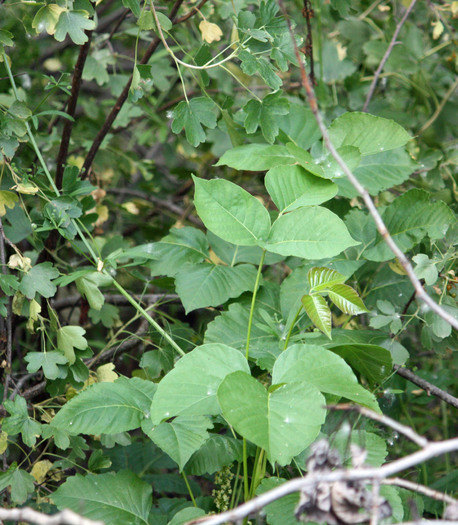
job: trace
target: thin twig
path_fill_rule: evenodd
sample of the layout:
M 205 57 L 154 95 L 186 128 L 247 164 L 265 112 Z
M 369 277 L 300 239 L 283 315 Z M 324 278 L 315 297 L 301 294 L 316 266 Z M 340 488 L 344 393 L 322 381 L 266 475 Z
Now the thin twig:
M 92 31 L 86 31 L 87 40 L 85 44 L 81 46 L 77 61 L 75 65 L 72 84 L 71 94 L 69 98 L 66 113 L 73 119 L 65 119 L 62 132 L 62 137 L 56 163 L 56 173 L 55 180 L 56 186 L 60 191 L 62 188 L 62 182 L 65 162 L 66 162 L 70 140 L 74 122 L 73 118 L 75 114 L 77 102 L 81 86 L 83 71 L 90 47 L 92 38 Z
M 391 479 L 381 480 L 381 484 L 385 485 L 389 485 L 398 486 L 407 489 L 411 491 L 420 493 L 436 500 L 445 502 L 450 504 L 454 504 L 457 500 L 450 496 L 441 492 L 432 489 L 423 485 L 416 483 L 400 478 L 389 478 Z
M 8 302 L 6 306 L 7 313 L 6 320 L 6 356 L 5 379 L 3 387 L 3 400 L 7 399 L 12 363 L 12 338 L 13 334 L 12 317 L 12 298 L 8 296 Z M 5 242 L 6 238 L 3 227 L 2 219 L 0 217 L 0 261 L 2 268 L 2 272 L 5 276 L 8 272 L 6 264 L 6 257 Z
M 364 112 L 366 112 L 373 95 L 380 75 L 391 53 L 401 29 L 403 26 L 414 6 L 415 6 L 416 0 L 412 0 L 411 4 L 410 4 L 399 23 L 397 25 L 395 31 L 388 47 L 375 73 L 364 104 L 362 110 Z
M 104 525 L 104 521 L 96 521 L 83 517 L 68 509 L 62 511 L 53 515 L 47 515 L 27 507 L 22 508 L 4 509 L 0 509 L 0 520 L 17 521 L 15 522 L 23 521 L 40 525 Z
M 341 404 L 337 405 L 331 405 L 326 408 L 336 411 L 338 410 L 349 411 L 354 411 L 359 413 L 364 416 L 390 427 L 402 434 L 419 446 L 424 447 L 428 445 L 428 440 L 415 432 L 409 427 L 400 423 L 385 415 L 377 413 L 365 407 L 359 405 L 345 404 Z
M 205 4 L 208 0 L 201 0 L 201 1 L 198 5 L 191 8 L 188 13 L 187 13 L 180 17 L 175 20 L 175 23 L 178 24 L 183 22 L 187 20 L 196 14 Z
M 444 96 L 442 100 L 430 118 L 419 130 L 418 135 L 422 134 L 427 129 L 433 124 L 440 114 L 443 109 L 445 105 L 453 94 L 456 89 L 458 85 L 458 77 L 452 85 L 451 85 L 449 89 Z
M 300 71 L 302 84 L 306 92 L 309 105 L 323 137 L 323 141 L 325 146 L 349 180 L 363 199 L 369 212 L 375 223 L 378 231 L 405 271 L 415 290 L 417 297 L 425 303 L 432 310 L 453 327 L 458 330 L 458 320 L 446 311 L 440 306 L 427 294 L 416 275 L 410 262 L 394 241 L 389 232 L 384 222 L 367 190 L 361 184 L 339 154 L 330 139 L 328 131 L 325 125 L 318 108 L 316 96 L 307 74 L 294 38 L 290 20 L 286 11 L 282 0 L 277 0 L 287 21 Z
M 114 121 L 118 115 L 128 97 L 129 92 L 133 79 L 133 75 L 131 75 L 122 91 L 105 120 L 102 126 L 94 139 L 90 149 L 85 159 L 81 174 L 81 178 L 84 179 L 88 177 L 95 157 L 104 139 L 111 128 Z M 156 36 L 150 44 L 148 48 L 139 63 L 142 65 L 146 64 L 161 42 L 160 38 Z M 169 17 L 175 24 L 175 16 L 184 0 L 176 0 L 176 1 L 170 12 Z
M 149 304 L 158 302 L 173 301 L 179 300 L 179 296 L 176 294 L 147 294 L 139 295 L 131 294 L 135 299 Z M 73 295 L 61 299 L 51 300 L 51 305 L 55 310 L 59 310 L 74 306 L 80 301 L 81 297 L 80 295 Z M 130 304 L 125 297 L 119 294 L 104 294 L 105 302 L 120 306 L 126 306 Z
M 254 515 L 269 504 L 285 496 L 322 483 L 332 483 L 338 481 L 383 480 L 404 470 L 411 468 L 437 456 L 458 450 L 458 438 L 444 441 L 429 443 L 421 450 L 385 465 L 376 468 L 340 469 L 327 473 L 320 472 L 301 478 L 297 478 L 287 482 L 235 508 L 215 516 L 210 516 L 191 521 L 188 525 L 196 524 L 217 525 L 229 522 L 238 522 L 249 516 Z
M 433 395 L 438 398 L 456 408 L 458 408 L 458 398 L 457 398 L 441 389 L 429 382 L 420 377 L 415 374 L 410 370 L 397 365 L 394 366 L 395 370 L 397 374 L 413 383 L 423 389 L 429 395 Z

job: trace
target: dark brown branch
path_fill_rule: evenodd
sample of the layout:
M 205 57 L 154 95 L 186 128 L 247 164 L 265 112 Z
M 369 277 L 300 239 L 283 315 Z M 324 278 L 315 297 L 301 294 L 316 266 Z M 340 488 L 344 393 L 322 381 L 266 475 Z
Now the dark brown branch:
M 376 87 L 379 78 L 396 42 L 398 36 L 400 31 L 408 17 L 414 6 L 415 6 L 416 0 L 412 0 L 404 15 L 400 21 L 397 25 L 395 31 L 388 47 L 375 73 L 364 104 L 362 110 L 364 112 L 366 112 Z
M 133 75 L 131 75 L 125 86 L 96 136 L 87 155 L 83 165 L 81 176 L 84 180 L 89 174 L 95 157 L 105 137 L 111 128 L 114 121 L 122 108 L 128 97 L 129 92 L 133 79 Z M 159 37 L 156 36 L 149 46 L 139 63 L 143 65 L 146 64 L 161 42 Z M 184 0 L 176 0 L 176 1 L 169 14 L 169 18 L 175 23 L 175 17 L 180 7 Z
M 82 81 L 82 75 L 84 67 L 90 47 L 92 38 L 92 31 L 86 31 L 85 33 L 88 39 L 87 41 L 80 49 L 73 76 L 71 93 L 67 107 L 67 113 L 72 119 L 65 119 L 62 134 L 62 138 L 57 158 L 56 174 L 55 181 L 56 186 L 60 191 L 62 188 L 62 184 L 64 168 L 68 153 L 68 149 L 72 132 L 77 102 Z
M 12 298 L 8 296 L 8 303 L 6 306 L 7 313 L 6 320 L 6 350 L 5 355 L 6 359 L 5 376 L 3 396 L 3 400 L 7 399 L 12 363 L 12 343 L 13 337 L 12 314 Z M 5 242 L 6 238 L 4 232 L 2 221 L 0 217 L 0 261 L 2 268 L 2 272 L 5 276 L 8 272 L 6 264 L 6 257 Z
M 305 55 L 309 59 L 310 67 L 310 78 L 312 83 L 316 86 L 315 74 L 314 70 L 313 47 L 313 40 L 311 24 L 311 20 L 314 16 L 314 11 L 310 0 L 303 0 L 304 4 L 303 8 L 302 13 L 306 21 L 307 29 L 307 33 L 305 41 Z
M 397 365 L 393 368 L 395 368 L 397 374 L 418 386 L 424 390 L 428 395 L 432 395 L 438 398 L 456 408 L 458 408 L 458 398 L 455 397 L 425 380 L 421 378 L 415 374 L 410 370 Z
M 175 301 L 179 299 L 179 296 L 175 294 L 146 294 L 137 296 L 133 293 L 132 297 L 139 301 L 144 301 L 145 303 L 152 304 L 161 301 Z M 50 301 L 53 309 L 60 310 L 74 306 L 80 301 L 81 297 L 80 295 L 74 295 L 64 298 Z M 131 304 L 125 297 L 119 294 L 104 294 L 105 301 L 108 303 L 120 306 L 130 306 Z
M 175 20 L 175 23 L 178 24 L 183 22 L 187 20 L 196 14 L 203 6 L 208 0 L 200 0 L 202 1 L 198 4 L 200 5 L 195 6 L 187 13 L 180 17 Z

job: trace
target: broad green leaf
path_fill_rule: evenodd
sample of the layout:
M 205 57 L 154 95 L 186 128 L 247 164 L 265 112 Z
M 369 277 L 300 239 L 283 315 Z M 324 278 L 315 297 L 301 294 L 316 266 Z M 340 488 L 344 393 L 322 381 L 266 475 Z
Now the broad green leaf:
M 331 436 L 332 446 L 340 452 L 344 464 L 351 461 L 351 451 L 349 446 L 349 442 L 367 450 L 367 457 L 365 464 L 376 467 L 382 466 L 385 462 L 387 454 L 387 447 L 386 438 L 374 433 L 361 430 L 351 429 L 343 427 L 339 429 L 336 433 Z
M 122 0 L 122 2 L 123 6 L 131 10 L 133 14 L 137 17 L 139 17 L 141 13 L 140 3 L 139 0 Z
M 58 365 L 64 365 L 68 363 L 67 358 L 58 351 L 51 351 L 47 352 L 29 352 L 23 359 L 28 363 L 27 370 L 30 374 L 36 372 L 41 368 L 43 369 L 43 373 L 46 378 L 53 380 L 60 376 L 60 371 Z
M 353 315 L 364 313 L 368 311 L 363 302 L 354 289 L 347 285 L 343 284 L 333 284 L 328 291 L 328 298 L 343 312 Z
M 238 297 L 242 293 L 248 290 L 253 290 L 257 272 L 254 266 L 247 264 L 242 264 L 237 266 L 231 267 L 205 263 L 199 264 L 187 264 L 180 270 L 176 276 L 176 290 L 180 297 L 187 313 L 196 309 L 211 306 L 218 306 L 225 303 L 230 298 Z
M 200 449 L 209 436 L 207 430 L 213 426 L 209 418 L 204 416 L 179 416 L 170 422 L 163 422 L 156 426 L 149 420 L 142 421 L 142 429 L 154 443 L 158 446 L 176 462 L 181 472 L 194 452 Z
M 416 245 L 427 235 L 434 240 L 444 238 L 448 228 L 457 220 L 450 208 L 442 201 L 431 202 L 429 192 L 413 188 L 398 198 L 384 210 L 382 217 L 389 232 L 399 248 L 404 252 L 409 250 Z M 388 247 L 380 234 L 376 236 L 375 245 L 364 252 L 363 256 L 367 259 L 374 261 L 385 261 L 395 258 L 394 254 Z
M 19 283 L 18 279 L 15 275 L 9 274 L 0 274 L 0 288 L 4 294 L 9 295 L 13 295 L 15 291 L 19 288 Z
M 50 35 L 54 35 L 56 28 L 57 23 L 60 15 L 65 9 L 56 4 L 48 4 L 39 9 L 34 18 L 32 22 L 32 26 L 39 34 L 44 30 Z
M 369 155 L 398 148 L 405 145 L 412 137 L 398 124 L 395 121 L 359 112 L 350 112 L 344 114 L 333 121 L 329 129 L 330 138 L 334 146 L 338 148 L 342 146 L 355 146 L 359 149 L 363 157 Z
M 177 274 L 184 264 L 189 263 L 199 263 L 209 257 L 208 244 L 204 233 L 196 228 L 188 227 L 182 228 L 173 228 L 170 233 L 159 242 L 154 244 L 152 248 L 152 253 L 157 260 L 148 265 L 152 271 L 152 275 L 165 275 L 173 277 Z
M 349 365 L 340 357 L 331 351 L 319 346 L 295 344 L 280 355 L 273 368 L 272 380 L 273 384 L 288 383 L 299 381 L 306 381 L 314 385 L 323 393 L 346 398 L 368 407 L 379 412 L 380 410 L 373 394 L 360 385 Z
M 282 214 L 306 206 L 317 205 L 329 200 L 337 194 L 337 186 L 329 181 L 321 179 L 310 174 L 300 166 L 294 165 L 280 166 L 270 169 L 265 178 L 265 186 L 273 201 Z
M 295 159 L 284 146 L 261 144 L 251 144 L 236 147 L 225 152 L 215 166 L 226 165 L 237 170 L 254 171 L 263 171 L 277 166 L 294 163 Z
M 209 438 L 192 456 L 186 465 L 186 473 L 192 475 L 197 475 L 212 474 L 220 470 L 225 466 L 238 461 L 242 461 L 242 442 L 226 435 L 210 434 Z
M 385 151 L 362 157 L 360 164 L 353 170 L 354 174 L 362 185 L 368 190 L 371 195 L 376 195 L 382 191 L 402 183 L 408 179 L 411 174 L 418 166 L 406 152 L 404 146 L 390 151 Z M 339 187 L 339 194 L 350 199 L 358 195 L 357 191 L 347 178 L 343 177 L 335 180 Z
M 296 210 L 281 216 L 274 223 L 265 247 L 269 251 L 283 255 L 301 257 L 307 259 L 321 259 L 334 256 L 351 246 L 359 244 L 350 237 L 346 227 L 339 217 L 325 208 L 314 206 Z
M 254 246 L 267 239 L 270 229 L 270 217 L 268 212 L 261 202 L 240 187 L 226 180 L 216 180 L 206 181 L 193 176 L 195 187 L 195 204 L 197 212 L 207 228 L 226 241 L 243 246 Z
M 288 100 L 281 96 L 281 92 L 277 92 L 265 96 L 261 102 L 257 100 L 252 99 L 242 108 L 246 115 L 244 123 L 246 130 L 248 134 L 254 133 L 260 127 L 265 140 L 272 145 L 279 132 L 278 124 L 275 116 L 288 114 L 289 105 Z
M 23 504 L 27 499 L 28 495 L 34 491 L 34 479 L 27 471 L 17 468 L 17 463 L 13 463 L 6 472 L 0 472 L 0 491 L 2 491 L 9 486 L 11 489 L 11 497 L 12 501 L 18 504 Z
M 56 292 L 56 287 L 52 280 L 58 277 L 59 273 L 57 269 L 53 267 L 52 263 L 48 262 L 44 262 L 33 266 L 23 277 L 19 289 L 19 291 L 29 299 L 34 299 L 37 293 L 47 298 L 54 296 Z
M 270 462 L 278 462 L 281 466 L 289 463 L 293 457 L 305 449 L 317 436 L 325 418 L 326 412 L 324 408 L 325 402 L 324 398 L 314 385 L 302 381 L 279 386 L 269 391 L 251 375 L 240 371 L 228 375 L 221 384 L 218 390 L 218 401 L 221 407 L 223 415 L 229 424 L 233 426 L 238 433 L 256 445 L 264 449 Z
M 426 285 L 430 286 L 434 284 L 437 280 L 438 276 L 438 272 L 435 261 L 429 259 L 428 255 L 421 253 L 411 258 L 416 264 L 414 269 L 415 273 L 418 278 L 424 278 Z
M 258 58 L 255 54 L 244 49 L 242 49 L 238 54 L 238 58 L 241 62 L 241 70 L 248 75 L 254 75 L 257 71 L 265 82 L 276 92 L 282 85 L 282 81 L 274 71 L 274 67 L 262 56 Z
M 299 147 L 293 143 L 287 143 L 286 147 L 288 151 L 293 157 L 296 162 L 306 170 L 317 177 L 326 178 L 324 171 L 318 160 L 314 159 L 311 154 L 307 151 Z
M 9 191 L 0 191 L 0 217 L 3 217 L 7 212 L 6 208 L 10 208 L 10 209 L 14 208 L 18 200 L 18 196 L 16 193 Z
M 88 347 L 87 341 L 84 335 L 86 332 L 82 327 L 76 326 L 67 326 L 60 328 L 57 332 L 57 346 L 59 351 L 62 352 L 70 364 L 74 364 L 76 358 L 74 349 L 84 350 Z
M 205 334 L 205 343 L 218 343 L 229 344 L 233 347 L 243 351 L 245 350 L 247 333 L 249 318 L 249 308 L 237 303 L 230 305 L 227 311 L 218 316 L 209 324 Z M 280 352 L 280 335 L 273 333 L 263 322 L 259 306 L 259 293 L 257 299 L 258 308 L 254 312 L 252 328 L 250 336 L 250 340 L 249 357 L 255 360 L 257 365 L 264 369 L 271 370 L 276 359 Z M 280 323 L 277 323 L 278 329 L 280 330 Z
M 97 383 L 92 385 L 65 404 L 53 419 L 52 426 L 58 429 L 64 429 L 75 435 L 80 433 L 91 434 L 115 434 L 140 427 L 142 421 L 147 413 L 156 388 L 154 383 L 136 378 L 129 379 L 121 378 L 112 383 Z
M 26 400 L 19 395 L 15 397 L 14 401 L 8 399 L 4 401 L 4 407 L 9 412 L 10 416 L 2 420 L 2 429 L 10 435 L 15 435 L 21 433 L 22 439 L 27 446 L 32 447 L 35 445 L 37 437 L 41 435 L 42 425 L 30 417 L 29 417 Z
M 319 129 L 314 116 L 308 105 L 304 104 L 290 103 L 290 109 L 288 113 L 284 115 L 280 115 L 276 117 L 280 130 L 279 138 L 285 142 L 291 142 L 304 150 L 308 149 L 321 137 L 321 133 Z
M 313 267 L 308 271 L 307 278 L 311 291 L 320 291 L 337 284 L 342 284 L 346 281 L 346 277 L 335 270 L 329 268 L 323 267 Z
M 168 522 L 168 525 L 185 525 L 191 521 L 193 521 L 206 515 L 206 513 L 203 509 L 196 507 L 187 507 L 177 512 L 173 517 L 172 520 Z
M 92 520 L 100 520 L 111 525 L 148 525 L 150 512 L 152 505 L 152 488 L 150 484 L 143 481 L 136 475 L 128 470 L 115 473 L 82 475 L 78 474 L 67 479 L 51 496 L 53 501 L 59 510 L 68 508 Z
M 179 133 L 184 128 L 188 142 L 195 147 L 206 140 L 206 135 L 202 125 L 212 129 L 216 127 L 216 116 L 214 111 L 216 107 L 214 103 L 211 99 L 204 97 L 198 97 L 189 101 L 181 101 L 173 111 L 172 116 L 173 119 L 172 128 L 173 133 Z
M 82 45 L 86 43 L 88 39 L 87 35 L 85 33 L 86 30 L 92 30 L 96 28 L 96 23 L 88 18 L 88 12 L 83 10 L 72 10 L 74 11 L 65 10 L 60 14 L 59 19 L 55 27 L 55 32 L 54 37 L 57 41 L 62 42 L 68 34 L 73 42 L 78 45 Z
M 217 390 L 221 382 L 227 374 L 239 370 L 249 372 L 248 363 L 241 352 L 223 344 L 206 344 L 196 348 L 178 361 L 173 369 L 160 382 L 151 406 L 151 420 L 153 424 L 158 424 L 164 419 L 179 415 L 193 416 L 202 415 L 215 415 L 221 413 L 216 397 Z
M 342 168 L 334 158 L 330 152 L 328 152 L 324 160 L 319 164 L 323 171 L 323 177 L 330 179 L 337 179 L 346 178 Z M 361 154 L 358 148 L 353 146 L 342 146 L 336 149 L 337 151 L 344 162 L 351 171 L 354 171 L 359 165 L 361 161 Z
M 9 107 L 8 112 L 18 118 L 22 120 L 25 120 L 29 118 L 32 114 L 32 112 L 28 106 L 24 103 L 16 100 L 13 104 Z
M 331 319 L 331 312 L 324 298 L 321 295 L 313 294 L 311 295 L 304 295 L 301 300 L 303 306 L 307 314 L 315 326 L 318 328 L 332 340 L 331 333 L 332 328 Z
M 296 525 L 299 523 L 295 517 L 295 509 L 299 501 L 299 493 L 292 493 L 273 502 L 266 506 L 264 510 L 266 514 L 267 522 L 270 525 Z M 261 482 L 256 491 L 257 496 L 275 488 L 286 482 L 288 480 L 273 476 L 268 478 L 264 478 Z

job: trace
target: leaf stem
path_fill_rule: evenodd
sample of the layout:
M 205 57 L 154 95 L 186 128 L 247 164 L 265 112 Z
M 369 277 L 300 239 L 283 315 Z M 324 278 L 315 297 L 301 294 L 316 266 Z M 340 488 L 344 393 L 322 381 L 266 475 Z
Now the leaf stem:
M 252 299 L 251 304 L 249 318 L 247 335 L 246 348 L 245 356 L 248 361 L 251 334 L 252 324 L 254 312 L 254 308 L 258 289 L 265 257 L 266 253 L 266 249 L 263 249 L 260 262 L 258 268 Z
M 197 507 L 197 504 L 190 485 L 184 470 L 181 473 L 185 483 L 188 490 L 188 492 L 194 506 L 195 507 Z
M 302 304 L 301 305 L 297 311 L 297 312 L 293 320 L 289 329 L 288 334 L 286 338 L 283 350 L 285 350 L 288 348 L 288 344 L 294 327 L 297 321 L 301 311 L 303 307 Z
M 244 500 L 246 503 L 249 499 L 250 490 L 249 489 L 248 471 L 247 456 L 247 443 L 246 438 L 243 438 L 243 465 L 244 487 Z

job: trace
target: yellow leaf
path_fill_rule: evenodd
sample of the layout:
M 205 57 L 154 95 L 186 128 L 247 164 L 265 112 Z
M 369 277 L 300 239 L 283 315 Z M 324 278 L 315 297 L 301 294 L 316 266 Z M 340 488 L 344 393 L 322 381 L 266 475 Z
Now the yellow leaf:
M 441 21 L 437 20 L 439 21 L 434 22 L 433 21 L 431 25 L 434 26 L 432 38 L 433 36 L 433 40 L 435 40 L 439 39 L 442 34 L 444 30 L 444 27 Z
M 396 260 L 395 262 L 389 262 L 389 266 L 393 272 L 399 275 L 406 275 L 406 272 L 402 265 L 401 265 L 397 259 Z
M 23 257 L 22 255 L 18 254 L 13 254 L 9 259 L 8 263 L 8 267 L 12 269 L 20 269 L 26 272 L 27 272 L 32 268 L 31 259 L 28 257 Z
M 8 435 L 5 431 L 0 431 L 0 454 L 2 454 L 6 451 L 7 447 L 7 443 Z
M 451 4 L 451 10 L 453 18 L 454 18 L 458 17 L 458 1 L 453 1 Z
M 97 370 L 97 376 L 98 382 L 114 382 L 118 377 L 118 375 L 114 371 L 115 365 L 112 363 L 108 363 L 106 364 L 98 367 Z
M 134 215 L 139 215 L 140 211 L 136 204 L 133 202 L 127 202 L 122 205 L 122 206 L 125 210 Z
M 34 333 L 34 322 L 38 320 L 39 316 L 40 311 L 41 313 L 41 307 L 39 303 L 35 300 L 34 299 L 30 301 L 29 308 L 29 318 L 27 322 L 27 329 L 32 333 Z
M 9 191 L 0 191 L 0 217 L 3 217 L 6 213 L 6 207 L 10 208 L 10 209 L 14 208 L 15 205 L 18 200 L 18 196 L 14 193 Z
M 43 62 L 44 68 L 51 72 L 56 72 L 62 70 L 63 66 L 61 61 L 59 59 L 55 58 L 49 58 Z
M 68 159 L 68 163 L 69 165 L 78 167 L 80 170 L 83 166 L 84 162 L 84 157 L 71 155 Z
M 35 479 L 37 483 L 42 483 L 50 469 L 52 468 L 53 464 L 51 461 L 47 460 L 43 460 L 34 464 L 34 465 L 31 471 L 31 474 Z
M 31 195 L 35 194 L 39 191 L 38 187 L 30 183 L 27 183 L 23 184 L 18 184 L 11 188 L 22 194 L 27 194 Z
M 98 227 L 108 220 L 109 214 L 108 207 L 104 205 L 98 204 L 95 209 L 96 213 L 98 214 L 98 218 L 95 224 L 96 227 Z
M 200 30 L 202 35 L 202 39 L 208 43 L 211 43 L 215 41 L 219 41 L 221 38 L 223 33 L 219 26 L 206 20 L 202 20 L 199 25 Z

